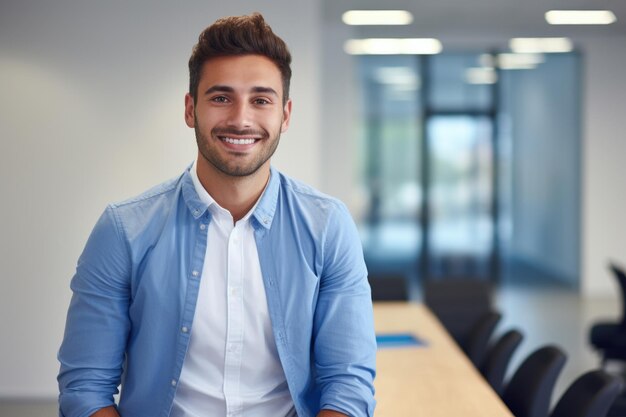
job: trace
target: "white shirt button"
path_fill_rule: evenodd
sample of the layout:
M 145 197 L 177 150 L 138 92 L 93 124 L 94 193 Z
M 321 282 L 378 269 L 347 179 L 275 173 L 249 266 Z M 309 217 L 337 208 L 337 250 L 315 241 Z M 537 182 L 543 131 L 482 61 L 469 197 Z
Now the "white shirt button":
M 172 379 L 171 381 L 171 385 L 174 386 L 176 386 L 177 382 L 175 379 Z
M 184 326 L 185 327 L 181 327 L 183 328 L 181 329 L 183 333 L 187 333 L 189 331 L 188 327 Z
M 200 227 L 200 230 L 204 230 L 206 229 L 206 225 L 202 223 L 199 227 Z
M 197 277 L 199 274 L 200 273 L 196 270 L 195 270 L 193 271 L 192 272 L 192 276 Z

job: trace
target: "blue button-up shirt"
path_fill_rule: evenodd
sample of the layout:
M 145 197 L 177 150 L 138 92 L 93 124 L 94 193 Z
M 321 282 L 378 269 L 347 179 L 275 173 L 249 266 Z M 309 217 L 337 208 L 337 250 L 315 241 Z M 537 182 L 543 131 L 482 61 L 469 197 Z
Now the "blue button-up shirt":
M 165 417 L 169 415 L 189 342 L 208 237 L 203 230 L 211 219 L 210 212 L 195 191 L 189 172 L 185 171 L 180 177 L 160 185 L 131 200 L 108 206 L 91 233 L 71 283 L 73 294 L 68 314 L 64 339 L 59 352 L 60 417 L 87 417 L 99 409 L 111 405 L 119 383 L 122 387 L 118 409 L 122 417 Z M 336 410 L 355 417 L 372 417 L 375 403 L 373 386 L 376 348 L 370 292 L 358 234 L 349 213 L 343 204 L 272 169 L 269 184 L 251 217 L 273 331 L 279 356 L 297 412 L 300 417 L 314 416 L 322 409 Z

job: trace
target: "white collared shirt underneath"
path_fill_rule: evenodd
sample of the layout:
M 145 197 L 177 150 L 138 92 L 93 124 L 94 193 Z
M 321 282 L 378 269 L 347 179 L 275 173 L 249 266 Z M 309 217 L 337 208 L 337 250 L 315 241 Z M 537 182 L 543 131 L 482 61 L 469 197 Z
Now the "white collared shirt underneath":
M 245 417 L 291 417 L 296 415 L 293 403 L 274 341 L 260 265 L 250 217 L 255 207 L 234 225 L 232 215 L 216 203 L 199 182 L 195 162 L 190 171 L 196 191 L 203 202 L 207 203 L 212 217 L 208 224 L 201 223 L 198 227 L 207 229 L 207 242 L 206 253 L 188 351 L 183 366 L 171 413 L 172 417 L 240 416 Z

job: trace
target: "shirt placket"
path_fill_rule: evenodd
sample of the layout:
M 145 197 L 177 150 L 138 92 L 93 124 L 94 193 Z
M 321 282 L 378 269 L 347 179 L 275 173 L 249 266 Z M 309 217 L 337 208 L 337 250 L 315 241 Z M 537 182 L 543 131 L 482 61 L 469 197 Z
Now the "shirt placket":
M 224 394 L 226 402 L 226 410 L 229 417 L 241 416 L 242 404 L 240 393 L 240 377 L 243 349 L 243 324 L 244 310 L 242 289 L 243 269 L 242 231 L 240 226 L 236 225 L 231 231 L 228 242 L 227 281 L 227 327 L 224 378 Z

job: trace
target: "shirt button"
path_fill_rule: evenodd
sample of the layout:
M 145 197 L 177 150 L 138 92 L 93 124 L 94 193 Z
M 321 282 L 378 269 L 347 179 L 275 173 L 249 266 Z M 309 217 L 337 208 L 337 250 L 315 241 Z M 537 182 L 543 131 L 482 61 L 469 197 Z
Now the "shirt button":
M 263 221 L 263 223 L 267 225 L 269 223 L 269 219 L 268 218 L 264 218 Z
M 174 386 L 176 386 L 177 382 L 175 379 L 172 379 L 171 381 L 171 385 Z
M 206 229 L 206 225 L 202 223 L 201 225 L 200 223 L 200 230 L 204 230 Z
M 193 271 L 192 272 L 192 276 L 197 277 L 199 274 L 200 273 L 196 270 L 195 270 Z
M 189 329 L 187 328 L 189 327 L 183 326 L 185 327 L 181 327 L 183 328 L 181 329 L 183 333 L 187 333 Z
M 193 214 L 196 216 L 200 214 L 200 211 L 196 209 L 196 210 L 193 211 Z

